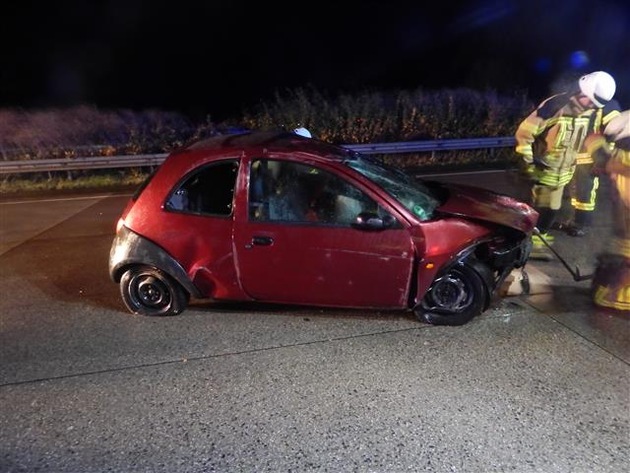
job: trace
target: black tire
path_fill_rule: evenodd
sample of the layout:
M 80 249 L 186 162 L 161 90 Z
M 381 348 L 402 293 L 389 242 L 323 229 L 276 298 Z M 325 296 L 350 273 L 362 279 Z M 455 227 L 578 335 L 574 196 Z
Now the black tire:
M 454 266 L 447 272 L 435 280 L 419 305 L 413 310 L 417 317 L 422 321 L 435 325 L 463 325 L 482 312 L 487 302 L 488 294 L 483 281 L 479 274 L 472 268 L 463 262 Z
M 123 301 L 128 310 L 135 314 L 149 316 L 168 316 L 180 314 L 187 306 L 190 296 L 178 282 L 162 271 L 153 267 L 141 266 L 136 266 L 126 270 L 120 281 L 120 290 Z

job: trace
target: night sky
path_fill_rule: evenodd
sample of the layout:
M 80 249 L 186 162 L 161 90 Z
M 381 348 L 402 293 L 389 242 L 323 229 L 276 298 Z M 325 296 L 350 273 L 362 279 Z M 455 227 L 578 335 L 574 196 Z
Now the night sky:
M 489 89 L 508 94 L 525 91 L 535 102 L 555 90 L 562 81 L 593 70 L 607 70 L 617 79 L 617 98 L 624 108 L 630 107 L 630 0 L 519 0 L 419 1 L 256 2 L 220 1 L 64 0 L 39 2 L 24 0 L 3 6 L 1 37 L 0 107 L 45 108 L 89 104 L 105 109 L 158 109 L 223 120 L 272 97 L 274 93 L 298 87 L 312 87 L 332 93 L 367 90 L 460 88 Z

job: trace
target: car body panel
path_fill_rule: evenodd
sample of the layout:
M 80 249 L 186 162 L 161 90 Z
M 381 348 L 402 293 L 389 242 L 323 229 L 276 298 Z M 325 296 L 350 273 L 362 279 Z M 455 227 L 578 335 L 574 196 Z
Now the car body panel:
M 489 190 L 460 184 L 442 184 L 443 188 L 449 191 L 450 196 L 448 200 L 438 208 L 439 213 L 466 217 L 507 226 L 526 232 L 530 232 L 535 224 L 538 216 L 536 212 L 532 207 L 509 196 L 499 194 Z
M 406 307 L 415 252 L 408 231 L 403 228 L 382 230 L 378 232 L 338 227 L 333 228 L 299 224 L 287 225 L 254 223 L 250 225 L 240 225 L 235 231 L 235 249 L 239 271 L 239 278 L 245 292 L 255 299 L 314 305 L 360 307 Z
M 456 261 L 461 252 L 487 237 L 491 233 L 488 228 L 477 223 L 454 217 L 448 217 L 428 222 L 424 222 L 421 226 L 422 232 L 415 239 L 417 247 L 421 244 L 417 241 L 422 240 L 422 247 L 418 252 L 421 257 L 418 267 L 416 294 L 421 298 L 438 274 Z
M 110 269 L 110 274 L 115 281 L 119 280 L 126 267 L 137 265 L 150 266 L 159 268 L 167 273 L 186 289 L 193 297 L 202 298 L 207 293 L 191 280 L 179 262 L 170 255 L 160 246 L 132 231 L 127 226 L 121 226 L 117 233 L 111 248 L 109 261 Z
M 123 218 L 127 227 L 148 238 L 178 260 L 200 292 L 218 299 L 244 299 L 237 277 L 232 249 L 233 216 L 213 216 L 174 212 L 166 209 L 165 204 L 173 187 L 177 185 L 179 172 L 186 173 L 199 167 L 198 163 L 194 167 L 184 161 L 185 166 L 177 165 L 154 177 L 151 184 L 137 199 L 135 205 L 126 211 Z M 206 162 L 202 158 L 201 165 Z

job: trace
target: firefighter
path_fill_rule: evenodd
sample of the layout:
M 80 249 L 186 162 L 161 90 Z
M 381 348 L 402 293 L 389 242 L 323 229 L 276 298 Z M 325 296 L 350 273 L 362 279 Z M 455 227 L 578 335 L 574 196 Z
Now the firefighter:
M 595 169 L 603 169 L 604 175 L 610 179 L 612 194 L 613 227 L 612 236 L 603 252 L 598 257 L 597 265 L 592 284 L 593 301 L 598 307 L 630 312 L 630 110 L 625 110 L 611 120 L 603 135 L 594 135 L 587 138 L 587 148 L 591 151 L 595 161 Z
M 563 210 L 559 219 L 552 228 L 561 230 L 574 237 L 583 237 L 592 222 L 592 216 L 596 206 L 599 183 L 599 177 L 594 170 L 594 160 L 592 155 L 584 148 L 577 156 L 575 172 L 573 178 L 565 192 L 565 198 L 563 202 Z M 605 129 L 612 119 L 620 114 L 620 107 L 618 101 L 612 100 L 602 108 L 598 109 L 593 117 L 594 123 L 593 129 L 596 133 Z
M 549 232 L 561 207 L 564 188 L 571 180 L 575 171 L 578 155 L 583 148 L 585 139 L 590 134 L 595 132 L 596 118 L 598 111 L 611 101 L 616 91 L 615 81 L 611 75 L 603 71 L 597 71 L 580 77 L 574 90 L 554 95 L 546 99 L 528 116 L 521 122 L 515 133 L 516 143 L 515 152 L 521 156 L 521 170 L 531 184 L 531 204 L 539 212 L 538 229 L 541 235 L 549 244 L 553 244 L 553 236 Z M 533 236 L 531 259 L 552 260 L 552 253 L 538 236 Z

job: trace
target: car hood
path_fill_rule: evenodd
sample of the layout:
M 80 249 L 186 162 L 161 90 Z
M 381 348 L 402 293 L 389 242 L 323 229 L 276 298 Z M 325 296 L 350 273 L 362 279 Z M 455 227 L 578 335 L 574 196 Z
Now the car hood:
M 440 214 L 456 216 L 498 224 L 513 228 L 526 233 L 532 232 L 538 221 L 538 213 L 531 206 L 512 197 L 481 188 L 458 184 L 432 183 L 433 187 L 443 196 L 442 203 L 435 211 Z

